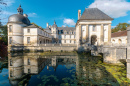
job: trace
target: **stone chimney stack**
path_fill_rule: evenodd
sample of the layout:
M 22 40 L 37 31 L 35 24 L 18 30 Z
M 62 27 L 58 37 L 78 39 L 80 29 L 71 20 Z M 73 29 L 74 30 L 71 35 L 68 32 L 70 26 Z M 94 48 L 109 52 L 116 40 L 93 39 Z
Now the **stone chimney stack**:
M 49 27 L 49 23 L 46 23 L 47 27 Z
M 26 14 L 24 14 L 24 17 L 28 18 L 28 15 Z
M 81 10 L 78 10 L 78 21 L 80 19 L 81 15 Z

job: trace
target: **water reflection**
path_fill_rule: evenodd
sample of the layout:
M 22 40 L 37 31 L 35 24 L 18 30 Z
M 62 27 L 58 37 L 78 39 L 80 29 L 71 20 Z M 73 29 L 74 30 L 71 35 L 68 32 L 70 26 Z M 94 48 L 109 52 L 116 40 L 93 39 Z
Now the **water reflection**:
M 45 67 L 45 71 L 48 72 L 49 72 L 49 68 L 52 67 L 54 71 L 52 72 L 55 72 L 58 66 L 60 67 L 62 65 L 66 67 L 66 68 L 68 67 L 75 67 L 76 59 L 76 55 L 68 56 L 43 56 L 38 53 L 28 53 L 22 54 L 22 53 L 18 55 L 16 54 L 9 54 L 8 56 L 9 72 L 9 76 L 10 84 L 14 86 L 21 85 L 35 85 L 31 83 L 33 82 L 33 81 L 28 84 L 27 84 L 29 80 L 31 77 L 31 75 L 38 75 Z M 59 67 L 57 72 L 56 73 L 60 72 L 62 70 L 58 70 L 64 68 L 60 68 Z M 66 72 L 67 69 L 65 69 L 64 73 L 65 72 Z M 39 84 L 38 82 L 37 85 Z
M 88 55 L 82 55 L 74 53 L 68 53 L 70 54 L 64 53 L 66 54 L 62 53 L 53 55 L 44 55 L 41 53 L 10 53 L 12 54 L 8 54 L 8 80 L 6 78 L 5 81 L 9 84 L 7 85 L 17 86 L 19 85 L 24 86 L 43 86 L 54 85 L 52 86 L 58 85 L 65 86 L 63 85 L 82 86 L 98 86 L 96 85 L 101 86 L 99 85 L 106 86 L 117 86 L 121 85 L 119 83 L 111 73 L 106 70 L 102 63 L 102 59 L 99 57 L 92 57 Z M 4 72 L 1 72 L 0 75 L 1 76 L 0 80 L 3 79 L 1 75 L 3 74 L 4 76 Z M 0 83 L 1 86 L 6 85 L 5 82 L 2 84 Z M 7 67 L 7 65 L 5 66 L 2 68 Z

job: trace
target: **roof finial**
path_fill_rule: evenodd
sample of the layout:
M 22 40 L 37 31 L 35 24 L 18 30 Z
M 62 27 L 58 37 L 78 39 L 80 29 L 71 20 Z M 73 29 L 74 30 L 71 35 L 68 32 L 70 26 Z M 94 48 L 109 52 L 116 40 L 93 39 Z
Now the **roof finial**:
M 21 4 L 18 6 L 21 7 Z
M 54 20 L 54 24 L 56 24 L 55 19 Z

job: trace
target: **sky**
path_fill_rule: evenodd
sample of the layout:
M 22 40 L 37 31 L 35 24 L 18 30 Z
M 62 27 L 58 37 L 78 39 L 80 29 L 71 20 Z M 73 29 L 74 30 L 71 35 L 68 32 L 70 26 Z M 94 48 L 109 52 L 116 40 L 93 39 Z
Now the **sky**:
M 130 23 L 130 0 L 2 0 L 5 1 L 7 4 L 7 6 L 0 5 L 2 7 L 2 11 L 0 17 L 2 18 L 1 22 L 4 22 L 1 24 L 7 24 L 9 16 L 13 14 L 17 14 L 17 9 L 21 3 L 21 5 L 24 11 L 24 14 L 27 14 L 30 21 L 35 23 L 40 26 L 44 28 L 46 28 L 46 23 L 49 23 L 49 25 L 53 25 L 55 19 L 57 26 L 60 27 L 65 26 L 74 27 L 77 21 L 78 17 L 78 10 L 81 10 L 81 13 L 83 13 L 86 7 L 87 8 L 98 8 L 105 13 L 114 19 L 112 22 L 112 28 L 116 26 L 117 24 L 122 23 Z

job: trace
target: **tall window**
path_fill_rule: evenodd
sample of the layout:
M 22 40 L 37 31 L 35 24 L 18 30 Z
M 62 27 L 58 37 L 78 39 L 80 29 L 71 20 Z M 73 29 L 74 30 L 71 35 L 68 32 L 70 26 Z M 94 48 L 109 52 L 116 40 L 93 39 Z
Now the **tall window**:
M 10 77 L 13 77 L 13 71 L 11 69 L 10 73 Z
M 59 40 L 59 43 L 61 43 L 61 40 Z
M 27 32 L 30 33 L 30 29 L 27 29 Z
M 74 45 L 76 42 L 77 41 L 74 41 Z
M 10 58 L 10 66 L 12 66 L 12 60 Z
M 66 35 L 63 37 L 66 38 Z
M 30 59 L 28 59 L 28 65 L 30 65 Z
M 27 44 L 31 43 L 30 42 L 30 37 L 27 37 Z
M 97 26 L 93 25 L 93 31 L 96 31 L 96 27 Z
M 30 71 L 32 70 L 28 69 L 28 73 L 32 72 Z
M 73 32 L 72 33 L 73 35 Z
M 66 43 L 66 40 L 64 40 L 64 43 Z
M 59 35 L 59 39 L 61 39 L 61 35 Z
M 71 39 L 71 34 L 70 37 Z
M 74 37 L 75 39 L 75 34 Z
M 66 33 L 69 34 L 69 32 Z
M 74 33 L 75 35 L 75 32 Z
M 70 42 L 71 44 L 71 39 Z
M 12 32 L 12 25 L 9 25 L 9 32 Z
M 9 44 L 12 44 L 12 37 L 9 37 Z

